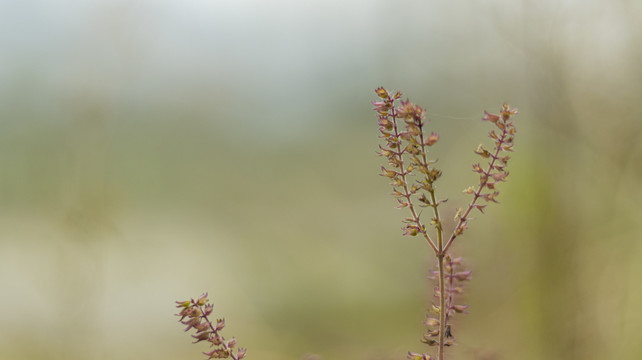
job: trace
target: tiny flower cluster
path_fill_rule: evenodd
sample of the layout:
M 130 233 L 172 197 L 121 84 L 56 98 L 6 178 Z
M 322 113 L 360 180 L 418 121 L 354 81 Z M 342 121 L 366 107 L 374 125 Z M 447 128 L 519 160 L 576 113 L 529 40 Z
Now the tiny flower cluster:
M 463 287 L 460 283 L 471 280 L 472 271 L 468 270 L 461 270 L 462 258 L 460 257 L 453 259 L 450 254 L 446 254 L 444 261 L 444 267 L 446 283 L 445 290 L 445 298 L 444 306 L 445 310 L 444 319 L 444 346 L 451 346 L 455 344 L 455 339 L 452 332 L 452 326 L 450 322 L 451 317 L 456 313 L 467 313 L 468 305 L 455 304 L 455 295 L 463 294 Z M 431 346 L 439 345 L 440 325 L 440 320 L 436 318 L 428 317 L 425 325 L 429 328 L 421 341 Z M 441 298 L 440 287 L 434 287 L 434 293 L 436 298 Z M 432 311 L 440 315 L 440 307 L 433 304 Z M 432 273 L 435 279 L 440 275 L 438 270 L 433 270 Z
M 439 139 L 439 135 L 435 133 L 425 136 L 423 128 L 425 124 L 425 110 L 421 107 L 401 99 L 402 94 L 398 92 L 391 94 L 381 87 L 374 90 L 381 100 L 373 102 L 374 108 L 378 115 L 380 136 L 385 142 L 385 146 L 380 146 L 379 155 L 385 157 L 388 161 L 389 168 L 383 167 L 381 175 L 392 179 L 393 195 L 399 203 L 397 208 L 409 208 L 411 216 L 404 220 L 405 225 L 402 229 L 404 236 L 415 236 L 422 234 L 434 250 L 438 251 L 436 243 L 431 240 L 420 220 L 415 204 L 419 202 L 421 207 L 430 207 L 434 209 L 445 200 L 435 201 L 433 184 L 441 175 L 441 171 L 432 166 L 436 161 L 427 159 L 427 148 L 434 145 Z M 431 224 L 441 229 L 441 224 L 436 214 Z M 413 175 L 416 181 L 410 180 Z
M 494 130 L 489 131 L 489 136 L 494 142 L 494 147 L 493 151 L 489 151 L 480 144 L 474 152 L 484 159 L 489 159 L 488 167 L 483 167 L 478 163 L 472 164 L 473 172 L 479 174 L 479 184 L 475 187 L 471 186 L 463 190 L 464 193 L 474 196 L 466 211 L 459 208 L 454 218 L 458 223 L 444 249 L 447 250 L 457 236 L 462 235 L 468 228 L 469 215 L 472 210 L 476 209 L 483 213 L 487 204 L 478 204 L 479 199 L 489 202 L 498 203 L 497 199 L 499 195 L 497 184 L 501 182 L 505 182 L 509 173 L 506 169 L 510 156 L 504 154 L 507 152 L 512 152 L 514 137 L 516 133 L 516 129 L 511 119 L 512 116 L 518 114 L 518 110 L 510 108 L 507 104 L 503 104 L 502 108 L 499 115 L 491 114 L 485 111 L 482 120 L 493 123 L 499 129 L 499 133 Z
M 180 317 L 180 322 L 188 327 L 184 331 L 196 330 L 196 334 L 191 336 L 196 340 L 192 343 L 197 343 L 203 341 L 209 342 L 211 347 L 217 347 L 209 352 L 204 352 L 208 359 L 220 359 L 231 358 L 234 360 L 240 360 L 246 357 L 246 348 L 238 348 L 235 354 L 233 347 L 237 344 L 234 337 L 228 340 L 221 336 L 220 332 L 225 326 L 225 319 L 218 319 L 214 325 L 207 317 L 213 312 L 213 305 L 208 303 L 207 292 L 195 300 L 193 299 L 185 301 L 176 301 L 177 305 L 176 307 L 181 309 L 179 313 L 175 315 Z

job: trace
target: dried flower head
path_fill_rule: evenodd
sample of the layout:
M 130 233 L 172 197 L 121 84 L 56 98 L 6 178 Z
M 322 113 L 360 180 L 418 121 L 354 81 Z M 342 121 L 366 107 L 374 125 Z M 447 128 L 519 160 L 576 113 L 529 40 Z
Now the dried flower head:
M 238 348 L 236 352 L 233 349 L 236 344 L 236 340 L 234 337 L 227 341 L 220 335 L 220 331 L 225 327 L 225 319 L 217 319 L 215 326 L 208 317 L 213 312 L 213 305 L 208 303 L 207 292 L 196 299 L 184 301 L 176 301 L 176 307 L 180 309 L 179 313 L 175 315 L 180 317 L 179 321 L 186 326 L 185 332 L 195 328 L 196 332 L 192 337 L 195 339 L 192 343 L 197 343 L 203 341 L 209 342 L 211 347 L 216 347 L 208 352 L 204 352 L 208 359 L 220 359 L 231 358 L 235 360 L 245 359 L 246 349 L 242 348 Z

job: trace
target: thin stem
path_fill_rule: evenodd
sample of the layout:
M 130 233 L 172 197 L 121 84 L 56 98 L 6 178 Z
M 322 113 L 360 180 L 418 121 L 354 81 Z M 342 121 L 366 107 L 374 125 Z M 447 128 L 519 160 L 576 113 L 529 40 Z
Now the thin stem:
M 439 334 L 439 341 L 438 360 L 444 360 L 444 349 L 446 317 L 445 300 L 445 283 L 444 260 L 444 255 L 445 254 L 441 253 L 437 256 L 439 264 L 439 278 L 440 300 L 440 306 L 439 311 L 440 315 Z
M 433 181 L 428 177 L 428 181 L 430 185 L 430 189 L 429 192 L 431 197 L 431 201 L 434 215 L 435 227 L 437 231 L 438 239 L 438 248 L 436 252 L 436 255 L 443 253 L 442 244 L 442 228 L 435 194 L 433 187 Z M 420 132 L 420 140 L 422 148 L 422 158 L 423 164 L 428 164 L 426 153 L 426 147 L 424 139 L 423 127 L 423 123 L 419 124 Z
M 445 252 L 443 246 L 443 239 L 441 222 L 433 184 L 432 178 L 429 177 L 427 180 L 430 186 L 429 192 L 431 199 L 431 205 L 433 209 L 434 216 L 433 220 L 437 231 L 438 241 L 437 245 L 438 249 L 435 254 L 439 263 L 439 274 L 440 304 L 439 310 L 440 314 L 439 337 L 439 341 L 438 360 L 443 360 L 444 356 L 445 327 L 446 323 L 445 291 L 444 260 Z M 420 126 L 420 138 L 422 149 L 422 159 L 424 164 L 427 164 L 426 147 L 423 132 L 423 122 Z

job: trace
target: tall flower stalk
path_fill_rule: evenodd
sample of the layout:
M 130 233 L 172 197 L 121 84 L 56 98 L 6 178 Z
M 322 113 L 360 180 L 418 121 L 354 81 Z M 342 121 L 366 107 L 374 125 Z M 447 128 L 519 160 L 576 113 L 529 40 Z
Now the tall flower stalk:
M 444 236 L 444 231 L 439 212 L 439 206 L 448 200 L 436 198 L 434 183 L 442 176 L 441 171 L 434 167 L 436 160 L 429 160 L 428 149 L 438 142 L 440 136 L 432 131 L 429 135 L 425 130 L 425 110 L 407 100 L 401 100 L 401 92 L 391 93 L 381 87 L 375 90 L 379 100 L 372 103 L 378 116 L 379 129 L 384 145 L 380 145 L 379 155 L 387 158 L 388 166 L 381 166 L 381 175 L 390 179 L 393 190 L 392 195 L 398 202 L 397 209 L 407 208 L 410 215 L 403 220 L 402 232 L 404 236 L 420 236 L 428 243 L 437 261 L 437 269 L 434 273 L 439 285 L 434 290 L 438 305 L 432 304 L 432 310 L 439 318 L 428 317 L 426 323 L 428 330 L 422 341 L 429 345 L 438 347 L 437 360 L 444 360 L 444 348 L 455 344 L 450 321 L 454 313 L 465 313 L 468 306 L 455 304 L 455 297 L 463 292 L 462 282 L 470 280 L 471 272 L 461 268 L 462 262 L 461 258 L 452 258 L 448 251 L 456 238 L 461 236 L 467 230 L 471 212 L 476 209 L 482 213 L 487 205 L 479 202 L 496 202 L 499 192 L 496 187 L 498 183 L 506 181 L 508 174 L 505 168 L 510 157 L 504 153 L 513 151 L 513 139 L 516 131 L 512 121 L 512 116 L 517 114 L 517 109 L 511 109 L 506 103 L 502 106 L 499 116 L 485 112 L 482 120 L 493 123 L 499 131 L 493 130 L 489 132 L 489 136 L 494 142 L 494 149 L 490 152 L 480 144 L 475 153 L 488 161 L 488 165 L 473 164 L 473 171 L 479 175 L 479 183 L 464 190 L 473 197 L 466 210 L 458 209 L 455 219 L 457 223 L 450 236 Z M 432 208 L 429 224 L 435 231 L 431 236 L 422 220 L 420 208 Z M 408 358 L 415 360 L 431 360 L 430 354 L 409 352 Z

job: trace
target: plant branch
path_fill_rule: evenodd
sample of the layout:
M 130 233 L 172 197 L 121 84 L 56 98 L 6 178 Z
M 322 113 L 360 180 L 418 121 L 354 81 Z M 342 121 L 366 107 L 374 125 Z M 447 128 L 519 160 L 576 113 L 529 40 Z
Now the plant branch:
M 482 192 L 487 186 L 492 172 L 495 168 L 495 164 L 499 157 L 500 151 L 505 150 L 503 147 L 509 134 L 509 130 L 514 128 L 508 126 L 504 126 L 501 137 L 497 141 L 494 154 L 491 155 L 492 159 L 489 164 L 487 169 L 483 173 L 480 183 L 477 189 L 474 193 L 474 196 L 467 209 L 460 218 L 458 223 L 451 235 L 443 250 L 445 253 L 449 249 L 456 237 L 462 234 L 467 224 L 469 215 L 472 210 L 479 207 L 476 203 L 479 198 L 482 197 Z

